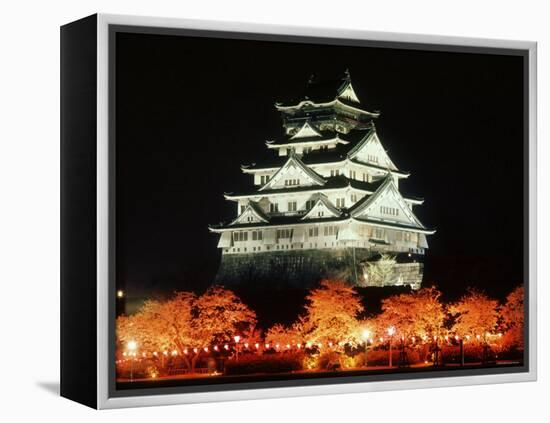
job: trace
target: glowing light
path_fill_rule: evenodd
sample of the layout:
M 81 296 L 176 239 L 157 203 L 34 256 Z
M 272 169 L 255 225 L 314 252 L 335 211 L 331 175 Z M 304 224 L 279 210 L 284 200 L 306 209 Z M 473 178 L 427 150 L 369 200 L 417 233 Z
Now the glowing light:
M 334 345 L 332 344 L 334 343 L 330 342 L 328 343 L 329 347 L 332 347 Z
M 248 343 L 244 343 L 244 347 L 247 348 L 249 347 L 249 344 Z
M 142 354 L 142 357 L 146 357 L 146 353 L 144 351 Z
M 311 348 L 312 345 L 311 342 L 307 342 L 306 345 L 307 348 Z
M 118 290 L 117 293 L 117 297 L 119 298 L 123 298 L 124 296 L 124 291 L 122 290 Z
M 240 336 L 236 335 L 237 336 L 234 336 L 235 343 L 238 343 L 240 339 Z
M 225 344 L 224 347 L 225 350 L 229 350 L 229 348 L 228 344 Z
M 367 340 L 370 336 L 370 331 L 368 330 L 364 330 L 362 334 L 363 339 Z
M 265 343 L 265 348 L 268 349 L 270 348 L 270 344 L 268 342 L 266 345 Z
M 137 345 L 136 341 L 129 341 L 127 345 L 128 350 L 133 351 L 137 349 Z
M 219 349 L 217 345 L 215 347 L 214 345 L 214 350 L 217 351 L 219 351 Z
M 298 350 L 299 349 L 301 348 L 301 344 L 299 342 L 297 345 Z
M 198 353 L 198 349 L 197 348 L 193 348 L 193 351 L 196 355 Z
M 259 343 L 255 343 L 255 348 L 258 349 L 259 349 Z
M 162 353 L 166 356 L 168 355 L 168 352 L 166 350 Z
M 125 356 L 126 358 L 127 354 L 126 352 L 125 352 L 123 352 L 123 356 Z
M 188 348 L 184 349 L 184 351 L 183 351 L 186 356 L 188 353 L 188 349 L 186 349 Z
M 275 346 L 276 349 L 279 349 L 280 345 L 277 343 Z
M 469 340 L 470 340 L 470 335 L 466 335 L 466 339 Z
M 154 353 L 153 351 L 153 355 L 156 356 L 159 354 L 155 351 Z
M 454 335 L 456 336 L 454 337 L 457 342 L 459 340 L 459 336 L 458 335 Z
M 372 338 L 368 341 L 372 344 L 373 343 L 373 339 Z
M 502 333 L 498 333 L 498 337 L 502 337 Z
M 204 350 L 207 354 L 209 350 L 209 348 L 208 347 L 204 347 Z
M 479 340 L 481 336 L 479 334 L 475 336 L 477 337 L 476 338 Z
M 322 348 L 323 344 L 322 343 L 318 343 L 318 347 L 321 348 Z
M 412 336 L 412 341 L 414 344 L 416 340 L 415 336 Z
M 395 328 L 392 326 L 390 326 L 387 330 L 388 335 L 393 336 L 395 333 Z
M 379 340 L 381 342 L 385 341 L 384 340 L 383 337 L 380 337 Z
M 178 350 L 173 350 L 172 352 L 172 356 L 176 356 L 178 354 L 177 351 Z

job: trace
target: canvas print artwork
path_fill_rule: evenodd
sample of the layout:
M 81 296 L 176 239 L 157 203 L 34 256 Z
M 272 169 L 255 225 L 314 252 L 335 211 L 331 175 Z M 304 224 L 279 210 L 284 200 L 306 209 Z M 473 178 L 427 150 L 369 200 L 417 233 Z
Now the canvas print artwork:
M 525 155 L 523 112 L 523 64 L 520 56 L 404 49 L 118 32 L 116 36 L 115 111 L 116 189 L 114 353 L 116 389 L 131 389 L 336 378 L 430 377 L 468 372 L 512 372 L 524 366 L 524 284 L 527 279 L 524 221 Z

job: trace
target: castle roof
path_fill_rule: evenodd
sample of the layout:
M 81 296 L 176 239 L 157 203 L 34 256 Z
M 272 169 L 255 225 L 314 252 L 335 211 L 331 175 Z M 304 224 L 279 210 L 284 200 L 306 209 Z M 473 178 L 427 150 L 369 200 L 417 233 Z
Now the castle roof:
M 304 106 L 314 105 L 321 106 L 333 106 L 338 105 L 353 109 L 361 113 L 374 117 L 378 117 L 379 113 L 366 111 L 360 108 L 360 102 L 353 87 L 349 71 L 346 71 L 343 77 L 338 79 L 327 79 L 323 80 L 314 75 L 312 75 L 307 83 L 304 91 L 301 96 L 276 103 L 276 108 L 280 111 L 290 111 L 294 109 L 298 109 Z

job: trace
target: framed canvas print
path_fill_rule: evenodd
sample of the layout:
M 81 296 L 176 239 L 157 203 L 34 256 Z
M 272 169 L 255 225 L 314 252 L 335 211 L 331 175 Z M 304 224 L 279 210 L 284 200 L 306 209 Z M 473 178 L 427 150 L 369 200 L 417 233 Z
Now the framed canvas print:
M 92 407 L 103 408 L 522 381 L 536 379 L 536 188 L 535 77 L 536 43 L 107 15 L 94 15 L 61 27 L 61 186 L 62 192 L 61 395 Z

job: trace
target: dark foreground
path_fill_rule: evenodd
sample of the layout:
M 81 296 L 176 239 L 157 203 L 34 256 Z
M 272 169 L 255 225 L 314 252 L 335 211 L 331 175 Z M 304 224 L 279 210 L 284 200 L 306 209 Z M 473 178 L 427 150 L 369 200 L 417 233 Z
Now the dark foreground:
M 243 388 L 254 388 L 254 383 L 269 382 L 275 382 L 272 386 L 285 386 L 308 385 L 319 383 L 347 383 L 403 379 L 475 375 L 521 372 L 525 371 L 522 361 L 498 361 L 492 364 L 470 363 L 463 366 L 456 364 L 448 364 L 441 366 L 434 366 L 430 364 L 420 364 L 404 367 L 373 366 L 367 369 L 330 371 L 299 371 L 287 373 L 271 374 L 260 374 L 225 376 L 220 374 L 204 375 L 162 377 L 154 379 L 135 379 L 131 381 L 127 379 L 119 379 L 116 383 L 116 390 L 139 389 L 149 389 L 183 387 L 193 387 L 219 385 L 227 385 L 229 389 L 238 389 L 244 386 L 239 385 L 231 387 L 231 384 L 251 384 Z M 265 385 L 257 388 L 269 387 Z

